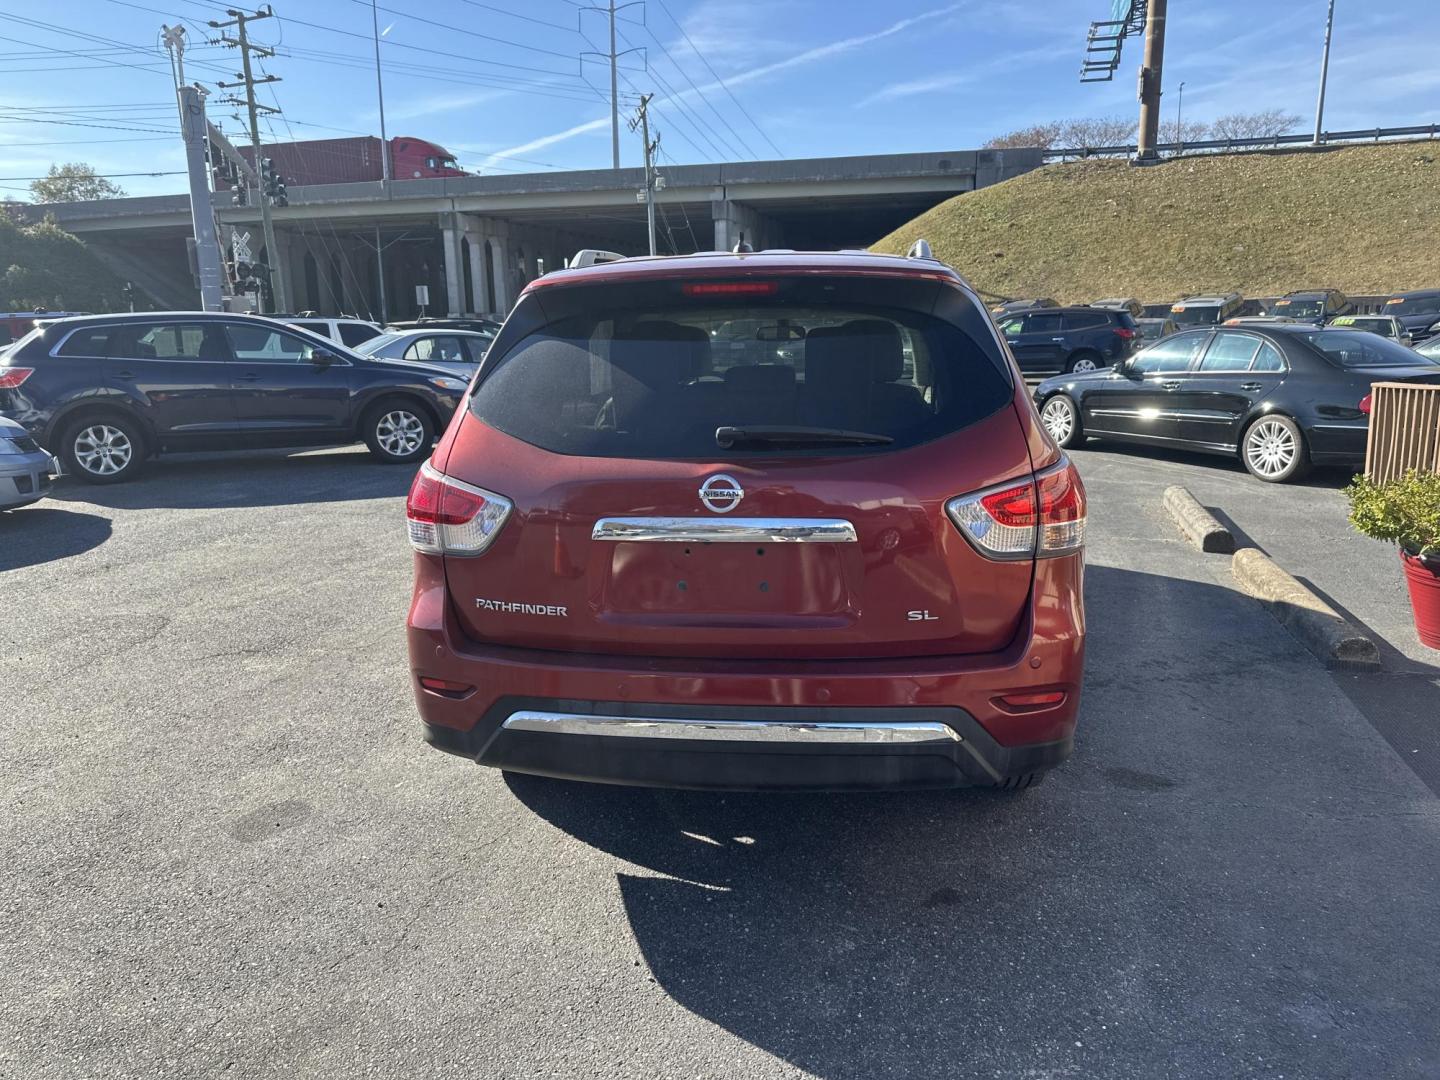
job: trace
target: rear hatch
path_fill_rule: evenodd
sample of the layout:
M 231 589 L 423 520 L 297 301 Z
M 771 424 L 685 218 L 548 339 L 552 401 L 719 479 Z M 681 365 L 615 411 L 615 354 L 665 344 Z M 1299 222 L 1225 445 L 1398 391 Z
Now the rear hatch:
M 1033 561 L 994 561 L 979 554 L 946 515 L 946 500 L 1030 474 L 1031 464 L 1010 374 L 982 309 L 956 286 L 933 278 L 881 279 L 833 274 L 736 281 L 667 279 L 546 287 L 526 295 L 483 373 L 440 470 L 457 480 L 504 497 L 513 507 L 483 555 L 444 558 L 446 578 L 460 626 L 477 641 L 541 649 L 672 657 L 801 658 L 947 655 L 998 651 L 1012 640 L 1027 604 Z

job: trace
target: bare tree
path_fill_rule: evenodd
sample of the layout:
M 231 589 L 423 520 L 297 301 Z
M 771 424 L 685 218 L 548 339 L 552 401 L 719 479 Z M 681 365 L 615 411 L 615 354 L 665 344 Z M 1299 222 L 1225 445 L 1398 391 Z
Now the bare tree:
M 1280 109 L 1270 109 L 1259 112 L 1230 114 L 1217 118 L 1211 126 L 1211 137 L 1217 139 L 1271 138 L 1291 131 L 1301 120 L 1300 116 L 1288 113 Z
M 1179 124 L 1173 119 L 1162 119 L 1159 125 L 1158 140 L 1161 144 L 1191 144 L 1213 137 L 1211 126 L 1201 121 L 1182 120 Z
M 1003 149 L 1034 148 L 1050 149 L 1055 146 L 1063 127 L 1062 122 L 1048 122 L 1017 130 L 989 139 L 983 144 L 984 148 Z
M 1098 118 L 1074 119 L 1064 121 L 1057 143 L 1064 148 L 1079 148 L 1129 145 L 1134 139 L 1138 123 L 1134 120 L 1121 117 L 1102 117 Z

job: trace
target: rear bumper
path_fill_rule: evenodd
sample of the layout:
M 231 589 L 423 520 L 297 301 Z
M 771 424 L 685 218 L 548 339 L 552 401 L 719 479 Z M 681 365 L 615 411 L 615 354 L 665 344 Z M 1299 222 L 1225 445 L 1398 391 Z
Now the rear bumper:
M 413 688 L 429 742 L 436 747 L 502 769 L 572 779 L 666 787 L 745 789 L 872 789 L 996 784 L 1061 763 L 1070 753 L 1080 692 L 1084 634 L 1080 555 L 1039 561 L 1032 597 L 1013 643 L 1003 652 L 981 656 L 838 661 L 695 660 L 544 652 L 476 642 L 461 635 L 450 610 L 439 558 L 417 554 L 415 591 L 407 624 Z M 998 700 L 1002 694 L 1057 692 L 1065 696 L 1058 704 L 1016 709 Z M 469 688 L 442 694 L 421 687 L 423 676 Z

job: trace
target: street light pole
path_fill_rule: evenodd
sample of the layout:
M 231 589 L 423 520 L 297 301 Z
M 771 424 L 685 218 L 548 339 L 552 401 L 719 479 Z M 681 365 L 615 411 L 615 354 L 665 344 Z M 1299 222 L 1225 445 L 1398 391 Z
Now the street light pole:
M 1335 0 L 1329 0 L 1323 48 L 1321 73 L 1318 93 L 1313 141 L 1312 145 L 1319 146 L 1322 141 L 1323 112 L 1324 108 L 1334 14 Z
M 1186 83 L 1182 81 L 1178 84 L 1177 93 L 1177 118 L 1175 135 L 1175 139 L 1177 146 L 1177 155 L 1183 147 L 1183 91 Z

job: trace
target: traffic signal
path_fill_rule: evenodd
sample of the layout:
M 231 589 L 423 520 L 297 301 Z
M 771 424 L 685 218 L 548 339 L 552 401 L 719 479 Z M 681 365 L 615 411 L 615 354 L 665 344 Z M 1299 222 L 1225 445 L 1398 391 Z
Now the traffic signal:
M 248 206 L 248 189 L 246 185 L 242 183 L 237 183 L 232 190 L 232 204 L 239 207 Z
M 284 207 L 288 206 L 288 195 L 284 177 L 276 173 L 273 180 L 272 202 L 275 207 Z
M 261 162 L 261 188 L 264 196 L 275 206 L 283 207 L 288 205 L 288 198 L 284 178 L 279 175 L 271 158 L 263 158 Z

